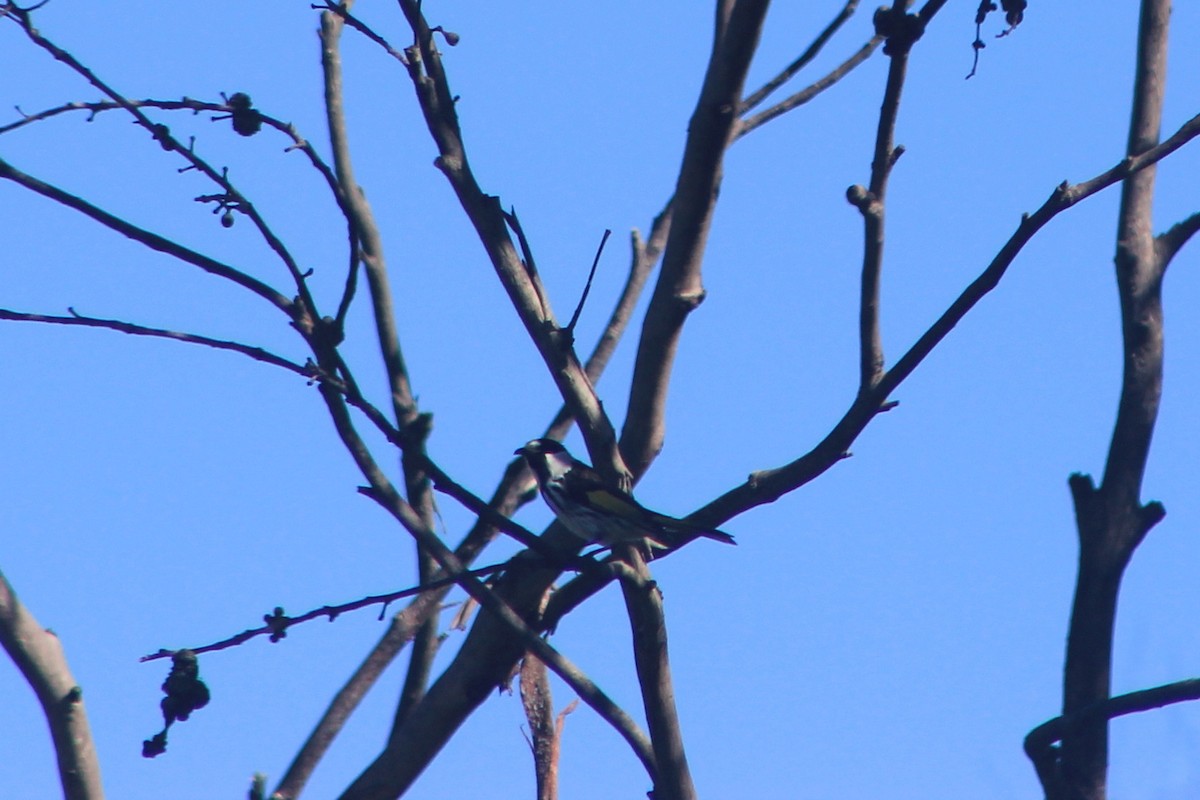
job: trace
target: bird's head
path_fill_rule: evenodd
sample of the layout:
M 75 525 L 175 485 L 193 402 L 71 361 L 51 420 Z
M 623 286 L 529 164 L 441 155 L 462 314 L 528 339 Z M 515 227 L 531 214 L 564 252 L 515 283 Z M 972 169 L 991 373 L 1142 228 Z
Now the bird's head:
M 572 467 L 574 461 L 562 444 L 555 440 L 547 438 L 538 438 L 530 441 L 520 448 L 514 451 L 514 455 L 521 455 L 540 478 L 556 477 Z
M 520 448 L 514 451 L 514 455 L 521 455 L 527 458 L 533 457 L 544 456 L 543 457 L 566 453 L 565 449 L 561 443 L 555 440 L 547 438 L 538 438 L 530 441 Z

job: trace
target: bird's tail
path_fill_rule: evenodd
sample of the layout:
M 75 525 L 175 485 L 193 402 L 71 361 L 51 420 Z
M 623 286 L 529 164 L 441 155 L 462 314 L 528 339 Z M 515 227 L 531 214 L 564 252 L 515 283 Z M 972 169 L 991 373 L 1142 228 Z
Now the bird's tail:
M 737 544 L 733 536 L 723 531 L 692 524 L 688 522 L 663 515 L 655 514 L 662 526 L 670 531 L 678 533 L 709 538 L 728 544 L 735 545 Z
M 713 539 L 727 544 L 736 545 L 737 543 L 733 536 L 725 532 L 715 529 L 697 529 L 696 532 L 705 537 Z

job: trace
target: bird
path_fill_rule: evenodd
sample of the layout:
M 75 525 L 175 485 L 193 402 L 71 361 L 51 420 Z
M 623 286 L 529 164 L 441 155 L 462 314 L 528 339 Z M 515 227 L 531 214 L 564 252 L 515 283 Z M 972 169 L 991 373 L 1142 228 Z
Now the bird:
M 592 467 L 572 456 L 560 442 L 546 437 L 530 441 L 513 453 L 523 457 L 533 471 L 543 499 L 568 530 L 589 544 L 598 544 L 606 548 L 622 543 L 648 542 L 651 547 L 668 549 L 685 536 L 702 536 L 730 544 L 737 544 L 732 536 L 722 531 L 697 525 L 646 509 L 629 493 L 606 485 Z

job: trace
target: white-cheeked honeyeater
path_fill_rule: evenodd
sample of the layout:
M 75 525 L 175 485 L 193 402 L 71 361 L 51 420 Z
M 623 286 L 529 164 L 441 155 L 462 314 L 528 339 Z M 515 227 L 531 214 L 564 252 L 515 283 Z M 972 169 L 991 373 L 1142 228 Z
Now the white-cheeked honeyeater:
M 646 509 L 628 493 L 606 486 L 597 472 L 588 465 L 572 457 L 559 441 L 544 438 L 532 440 L 514 453 L 523 456 L 535 475 L 542 496 L 559 520 L 574 534 L 589 543 L 610 547 L 619 543 L 638 543 L 646 540 L 652 547 L 669 548 L 685 537 L 703 536 L 730 544 L 736 544 L 734 538 L 725 532 L 696 525 Z

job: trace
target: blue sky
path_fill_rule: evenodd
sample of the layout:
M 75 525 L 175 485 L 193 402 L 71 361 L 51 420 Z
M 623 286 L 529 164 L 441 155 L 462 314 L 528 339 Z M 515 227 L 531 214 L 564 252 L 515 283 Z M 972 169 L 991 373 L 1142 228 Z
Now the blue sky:
M 848 459 L 802 490 L 729 521 L 738 549 L 701 541 L 654 567 L 666 600 L 677 692 L 694 775 L 703 797 L 992 799 L 1037 796 L 1038 786 L 1019 746 L 1026 731 L 1055 714 L 1076 551 L 1067 475 L 1101 471 L 1119 385 L 1119 330 L 1111 267 L 1117 194 L 1111 190 L 1058 217 L 1025 249 L 1003 281 L 894 395 L 901 405 L 871 424 Z M 61 635 L 87 702 L 112 798 L 241 796 L 255 770 L 277 779 L 331 695 L 384 630 L 371 610 L 294 630 L 282 645 L 259 642 L 201 659 L 214 703 L 173 731 L 167 756 L 143 761 L 139 743 L 157 729 L 162 666 L 137 663 L 148 651 L 206 643 L 251 626 L 277 604 L 292 613 L 412 584 L 408 537 L 354 489 L 361 482 L 310 386 L 292 375 L 232 354 L 107 332 L 2 323 L 0 366 L 7 379 L 0 419 L 0 567 L 41 622 Z M 738 143 L 731 152 L 705 266 L 706 302 L 688 323 L 670 398 L 666 448 L 637 491 L 646 506 L 683 515 L 746 477 L 806 453 L 838 419 L 855 394 L 859 216 L 843 199 L 847 185 L 866 182 L 886 62 L 878 55 L 833 90 Z M 425 3 L 431 20 L 463 35 L 445 57 L 479 182 L 520 213 L 559 317 L 571 310 L 602 230 L 614 230 L 578 338 L 593 341 L 625 276 L 628 230 L 646 228 L 669 194 L 711 36 L 708 5 L 671 2 L 481 8 Z M 1136 4 L 1035 3 L 1013 36 L 991 40 L 969 82 L 974 3 L 948 3 L 914 52 L 896 139 L 907 147 L 891 181 L 882 314 L 889 364 L 981 270 L 1018 223 L 1062 180 L 1083 181 L 1119 161 L 1125 141 Z M 515 447 L 540 432 L 560 401 L 441 175 L 402 68 L 350 33 L 345 42 L 349 118 L 358 174 L 385 234 L 405 351 L 422 408 L 436 415 L 430 454 L 479 495 L 490 491 Z M 75 0 L 56 0 L 37 13 L 38 27 L 129 97 L 206 99 L 240 90 L 324 148 L 315 13 L 304 3 L 123 4 L 120 12 Z M 303 360 L 300 342 L 273 309 L 234 287 L 152 253 L 9 183 L 0 184 L 2 307 L 46 313 L 80 312 L 248 341 Z M 1165 396 L 1145 488 L 1168 509 L 1126 575 L 1118 624 L 1114 687 L 1122 692 L 1197 675 L 1200 658 L 1196 466 L 1200 435 L 1191 398 L 1200 393 L 1199 267 L 1195 242 L 1175 259 L 1166 282 L 1167 354 Z M 212 189 L 118 114 L 65 116 L 0 137 L 0 153 L 17 167 L 284 287 L 288 276 L 245 223 L 226 230 L 192 198 Z M 243 139 L 201 116 L 158 114 L 249 194 L 313 275 L 314 292 L 332 309 L 344 274 L 344 226 L 314 173 L 273 134 Z M 467 723 L 409 796 L 529 796 L 533 781 L 517 698 L 497 694 Z M 1127 800 L 1197 796 L 1200 709 L 1178 707 L 1114 723 L 1112 795 Z M 627 709 L 638 711 L 623 604 L 614 586 L 569 617 L 552 641 Z M 649 785 L 622 741 L 585 708 L 567 718 L 561 776 L 564 798 L 640 797 Z M 0 663 L 0 722 L 23 735 L 0 761 L 0 797 L 46 797 L 56 792 L 52 750 L 32 694 L 8 662 Z M 0 26 L 1 121 L 97 93 L 5 24 Z M 403 671 L 397 667 L 380 683 L 313 779 L 310 797 L 335 796 L 381 746 Z M 776 4 L 750 82 L 755 86 L 793 58 L 840 5 Z M 1177 5 L 1164 133 L 1196 114 L 1200 9 Z M 1161 165 L 1155 223 L 1159 231 L 1196 210 L 1200 152 L 1193 144 Z M 368 389 L 382 388 L 364 305 L 351 320 L 347 350 Z M 624 343 L 598 388 L 609 413 L 621 424 L 635 347 Z M 797 85 L 816 79 L 870 36 L 869 12 L 860 12 Z M 396 44 L 408 41 L 395 8 L 364 6 L 360 13 Z M 469 517 L 444 496 L 439 508 L 452 541 Z M 517 515 L 530 528 L 550 520 L 540 502 Z M 442 664 L 462 638 L 451 633 Z

